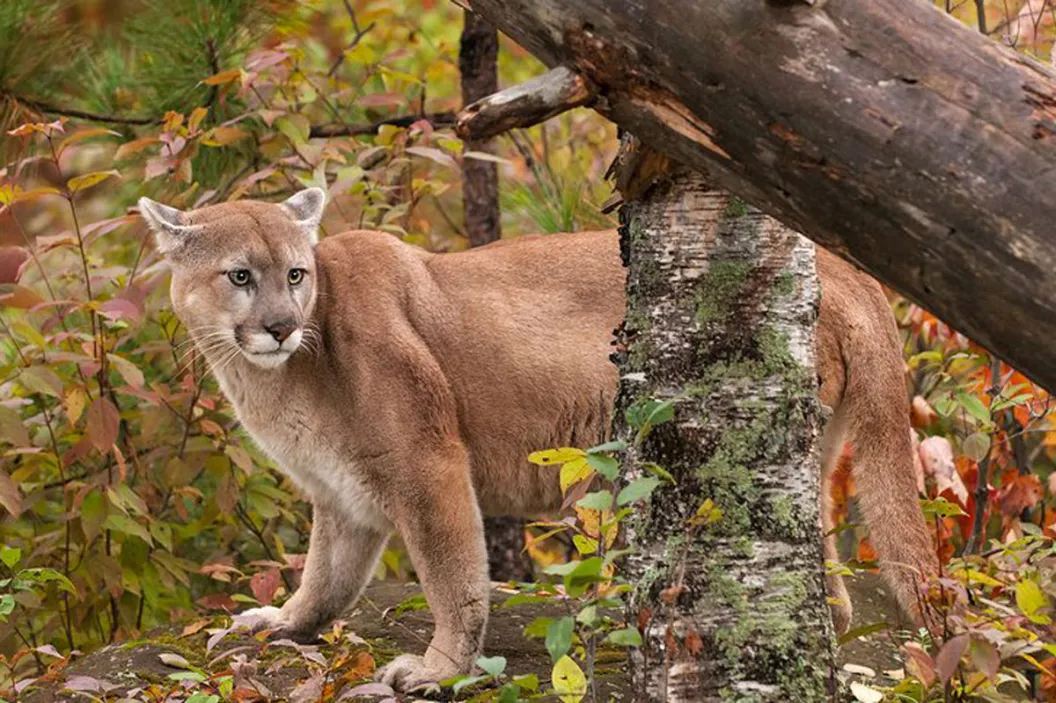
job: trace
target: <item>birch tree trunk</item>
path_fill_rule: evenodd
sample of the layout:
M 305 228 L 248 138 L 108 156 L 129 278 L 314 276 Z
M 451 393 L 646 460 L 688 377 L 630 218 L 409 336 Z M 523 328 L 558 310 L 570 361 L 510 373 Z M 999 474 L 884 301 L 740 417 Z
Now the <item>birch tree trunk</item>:
M 643 629 L 644 646 L 631 657 L 635 700 L 696 701 L 823 701 L 835 697 L 833 632 L 826 602 L 819 525 L 819 474 L 817 440 L 822 419 L 817 393 L 813 335 L 819 301 L 812 243 L 689 171 L 666 168 L 653 174 L 657 184 L 621 209 L 621 248 L 629 267 L 628 310 L 623 336 L 619 418 L 627 408 L 646 399 L 675 400 L 675 420 L 657 426 L 631 455 L 632 474 L 642 474 L 645 463 L 654 462 L 671 473 L 677 484 L 656 490 L 649 506 L 630 525 L 629 538 L 636 550 L 627 567 L 634 591 L 629 618 Z M 722 514 L 709 511 L 692 524 L 699 507 L 709 498 Z M 616 428 L 632 438 L 633 428 Z

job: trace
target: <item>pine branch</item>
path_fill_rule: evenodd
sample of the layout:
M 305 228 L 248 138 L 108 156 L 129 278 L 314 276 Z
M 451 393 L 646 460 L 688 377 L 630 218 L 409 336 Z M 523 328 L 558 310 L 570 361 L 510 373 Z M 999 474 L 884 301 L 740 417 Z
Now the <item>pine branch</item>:
M 389 125 L 399 127 L 408 127 L 416 122 L 424 120 L 432 124 L 434 128 L 454 127 L 456 114 L 452 112 L 441 112 L 421 115 L 408 115 L 384 119 L 370 124 L 351 125 L 337 124 L 313 125 L 310 129 L 310 138 L 321 138 L 375 134 L 382 126 Z
M 409 127 L 416 122 L 423 120 L 430 122 L 434 128 L 454 127 L 456 115 L 452 112 L 440 112 L 421 115 L 406 115 L 389 118 L 366 124 L 333 124 L 311 125 L 310 138 L 324 138 L 374 134 L 383 126 Z M 139 117 L 94 113 L 68 107 L 54 105 L 46 102 L 7 93 L 3 95 L 16 102 L 46 114 L 70 117 L 93 122 L 123 125 L 149 125 L 162 123 L 162 117 Z
M 99 114 L 85 111 L 74 108 L 58 106 L 42 101 L 28 98 L 4 92 L 3 97 L 33 109 L 37 112 L 80 119 L 88 121 L 113 124 L 138 125 L 159 124 L 162 118 L 150 117 L 132 117 L 128 116 Z

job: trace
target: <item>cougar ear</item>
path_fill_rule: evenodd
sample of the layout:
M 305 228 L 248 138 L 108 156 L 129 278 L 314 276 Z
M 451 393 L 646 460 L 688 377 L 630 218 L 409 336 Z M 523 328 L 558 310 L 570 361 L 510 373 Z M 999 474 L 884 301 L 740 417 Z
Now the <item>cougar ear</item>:
M 138 208 L 153 232 L 158 250 L 163 254 L 167 256 L 173 253 L 185 244 L 188 237 L 196 228 L 184 223 L 184 212 L 175 208 L 159 203 L 143 196 L 138 202 Z
M 283 202 L 281 206 L 289 213 L 294 220 L 305 232 L 313 245 L 318 242 L 318 229 L 326 204 L 326 193 L 322 188 L 312 187 L 298 192 Z

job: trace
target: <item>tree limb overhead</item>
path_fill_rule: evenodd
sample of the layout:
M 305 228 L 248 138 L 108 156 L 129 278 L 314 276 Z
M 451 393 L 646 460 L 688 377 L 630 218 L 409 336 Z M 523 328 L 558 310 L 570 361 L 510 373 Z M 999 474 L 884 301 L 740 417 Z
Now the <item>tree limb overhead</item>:
M 768 2 L 696 2 L 692 0 L 473 0 L 471 7 L 550 66 L 568 65 L 599 88 L 598 110 L 652 146 L 708 174 L 715 181 L 912 298 L 1049 389 L 1056 389 L 1056 365 L 1050 345 L 1056 336 L 1056 78 L 1050 70 L 961 25 L 920 0 L 830 0 L 813 4 Z

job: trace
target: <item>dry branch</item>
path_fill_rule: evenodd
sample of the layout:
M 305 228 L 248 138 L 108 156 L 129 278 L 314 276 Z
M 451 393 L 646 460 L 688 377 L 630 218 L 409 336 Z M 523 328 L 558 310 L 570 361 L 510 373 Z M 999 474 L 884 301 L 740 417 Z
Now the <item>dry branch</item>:
M 516 128 L 530 127 L 566 111 L 589 103 L 596 96 L 593 88 L 588 81 L 571 69 L 561 66 L 523 83 L 485 97 L 465 107 L 457 116 L 456 131 L 463 139 L 486 139 Z

